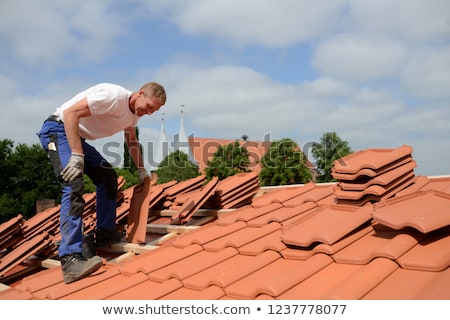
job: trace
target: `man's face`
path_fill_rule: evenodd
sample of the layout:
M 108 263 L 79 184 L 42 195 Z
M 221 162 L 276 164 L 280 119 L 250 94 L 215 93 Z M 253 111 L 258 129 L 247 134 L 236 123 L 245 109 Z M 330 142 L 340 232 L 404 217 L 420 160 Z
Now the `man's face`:
M 135 103 L 135 114 L 140 117 L 147 114 L 149 115 L 159 110 L 162 106 L 163 105 L 159 99 L 155 97 L 154 96 L 150 97 L 145 96 L 143 92 L 140 92 L 138 98 Z

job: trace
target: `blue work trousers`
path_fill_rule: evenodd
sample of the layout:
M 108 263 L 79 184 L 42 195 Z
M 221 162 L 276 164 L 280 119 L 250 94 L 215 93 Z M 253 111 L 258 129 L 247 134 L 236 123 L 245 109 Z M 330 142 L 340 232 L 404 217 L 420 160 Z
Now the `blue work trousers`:
M 49 156 L 55 175 L 61 184 L 62 195 L 60 213 L 60 224 L 61 242 L 59 248 L 59 256 L 76 253 L 82 253 L 83 231 L 83 222 L 82 217 L 85 202 L 83 198 L 84 188 L 83 177 L 82 173 L 72 181 L 68 182 L 63 181 L 61 177 L 61 171 L 67 164 L 71 155 L 71 150 L 65 132 L 63 123 L 58 121 L 46 120 L 43 124 L 38 134 L 42 146 Z M 82 144 L 84 155 L 84 173 L 91 178 L 96 187 L 96 227 L 111 230 L 115 229 L 116 221 L 117 193 L 117 175 L 115 171 L 111 166 L 101 155 L 97 150 L 82 139 Z

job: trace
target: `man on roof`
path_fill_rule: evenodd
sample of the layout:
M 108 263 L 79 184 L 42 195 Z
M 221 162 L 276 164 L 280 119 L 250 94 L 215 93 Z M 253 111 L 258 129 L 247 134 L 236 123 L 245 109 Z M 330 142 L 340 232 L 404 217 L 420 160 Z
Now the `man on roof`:
M 90 177 L 96 187 L 96 218 L 95 241 L 96 247 L 107 246 L 121 241 L 122 235 L 116 228 L 117 173 L 95 148 L 85 141 L 112 136 L 122 130 L 131 156 L 138 169 L 141 182 L 148 177 L 144 164 L 136 133 L 136 128 L 139 118 L 157 111 L 166 103 L 166 93 L 164 87 L 154 81 L 145 84 L 137 91 L 133 92 L 118 85 L 109 83 L 99 83 L 79 93 L 56 109 L 55 113 L 49 116 L 44 122 L 38 134 L 42 146 L 48 155 L 56 176 L 61 184 L 62 195 L 60 213 L 60 225 L 61 241 L 58 252 L 61 262 L 63 278 L 65 283 L 76 281 L 98 270 L 102 264 L 102 258 L 96 255 L 89 257 L 83 256 L 83 227 L 82 214 L 84 209 L 83 190 L 83 173 Z

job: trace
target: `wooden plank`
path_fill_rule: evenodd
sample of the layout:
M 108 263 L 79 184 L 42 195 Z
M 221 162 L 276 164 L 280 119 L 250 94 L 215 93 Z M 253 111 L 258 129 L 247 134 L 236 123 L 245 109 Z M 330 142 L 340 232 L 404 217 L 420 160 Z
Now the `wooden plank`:
M 0 283 L 0 291 L 2 291 L 12 288 L 4 284 Z
M 136 254 L 141 254 L 157 248 L 159 248 L 159 246 L 144 244 L 138 244 L 121 242 L 121 243 L 112 244 L 111 246 L 106 248 L 106 247 L 101 250 L 112 252 L 132 252 Z
M 164 242 L 169 240 L 178 236 L 178 234 L 174 233 L 168 233 L 148 243 L 148 245 L 150 245 L 161 246 Z
M 56 267 L 60 267 L 61 265 L 61 264 L 59 260 L 51 259 L 46 259 L 40 262 L 41 267 L 48 269 Z
M 205 209 L 201 208 L 203 209 L 199 209 L 194 213 L 193 217 L 213 216 L 217 216 L 220 211 L 224 210 L 224 209 Z M 170 217 L 178 211 L 175 210 L 165 209 L 163 210 L 158 210 L 150 211 L 151 214 L 154 215 L 165 217 Z M 225 209 L 226 210 L 228 210 L 229 209 Z
M 117 264 L 127 260 L 131 258 L 136 256 L 137 255 L 133 252 L 127 252 L 117 257 L 107 261 L 110 263 L 115 263 Z
M 185 226 L 201 226 L 217 219 L 216 218 L 215 216 L 206 216 L 199 219 L 193 219 L 188 222 L 187 222 Z
M 173 225 L 153 224 L 148 224 L 147 227 L 147 232 L 152 233 L 158 233 L 162 234 L 171 233 L 176 233 L 178 234 L 188 232 L 193 230 L 199 228 L 199 226 L 187 226 Z

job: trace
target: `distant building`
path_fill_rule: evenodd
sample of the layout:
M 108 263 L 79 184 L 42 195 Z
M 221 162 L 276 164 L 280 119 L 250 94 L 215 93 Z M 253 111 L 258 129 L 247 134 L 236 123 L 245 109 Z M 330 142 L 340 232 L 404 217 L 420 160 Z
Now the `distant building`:
M 171 146 L 171 145 L 167 137 L 165 129 L 164 118 L 165 114 L 163 113 L 161 121 L 161 127 L 159 139 L 154 147 L 153 151 L 153 162 L 152 160 L 150 171 L 153 172 L 157 170 L 160 163 L 171 153 L 172 153 Z
M 181 151 L 187 155 L 188 156 L 188 160 L 193 164 L 198 167 L 198 163 L 195 158 L 193 153 L 185 131 L 184 124 L 184 118 L 183 109 L 181 109 L 179 133 L 174 136 L 173 147 L 173 151 Z M 182 104 L 182 108 L 184 107 Z

